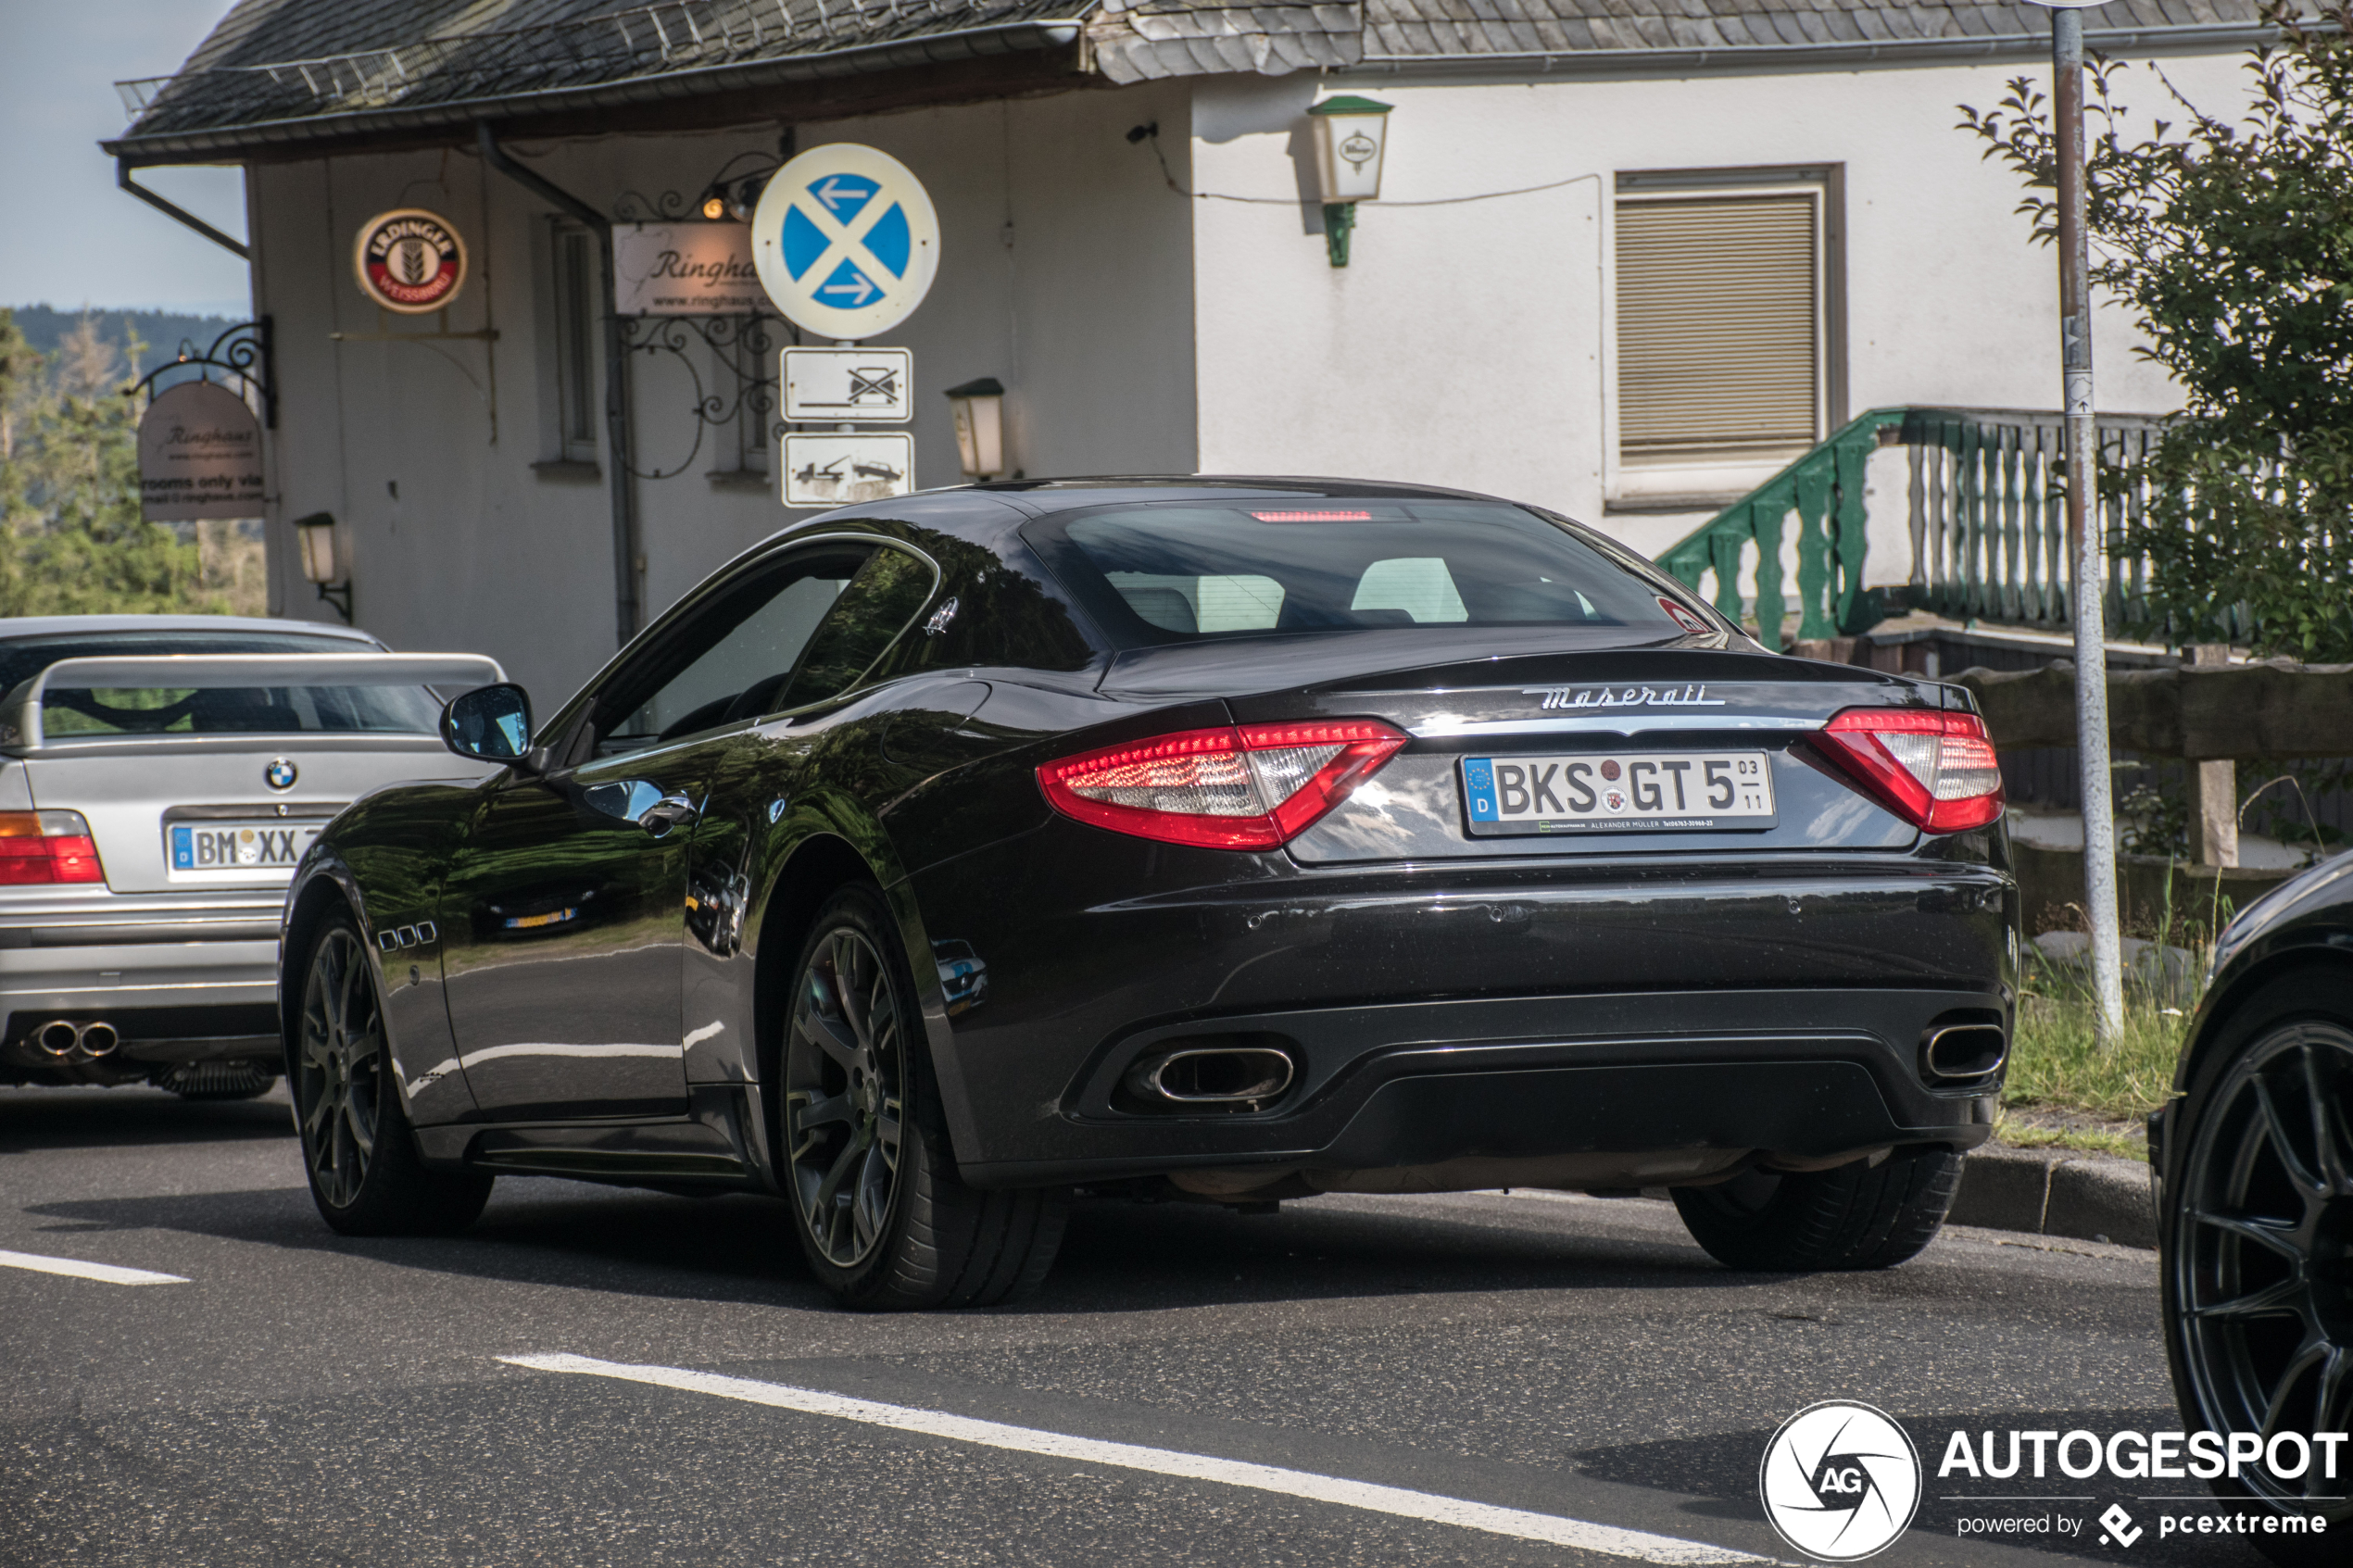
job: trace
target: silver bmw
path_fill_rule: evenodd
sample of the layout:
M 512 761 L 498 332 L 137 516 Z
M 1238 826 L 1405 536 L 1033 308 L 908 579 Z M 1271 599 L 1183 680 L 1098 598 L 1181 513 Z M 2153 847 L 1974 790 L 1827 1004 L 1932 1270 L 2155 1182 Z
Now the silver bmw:
M 274 994 L 281 904 L 300 855 L 343 806 L 384 784 L 408 779 L 477 778 L 492 770 L 450 755 L 438 737 L 439 687 L 461 689 L 504 679 L 496 661 L 475 655 L 395 655 L 368 634 L 304 621 L 199 616 L 94 616 L 0 620 L 0 1085 L 150 1084 L 192 1098 L 236 1098 L 263 1094 L 283 1069 Z

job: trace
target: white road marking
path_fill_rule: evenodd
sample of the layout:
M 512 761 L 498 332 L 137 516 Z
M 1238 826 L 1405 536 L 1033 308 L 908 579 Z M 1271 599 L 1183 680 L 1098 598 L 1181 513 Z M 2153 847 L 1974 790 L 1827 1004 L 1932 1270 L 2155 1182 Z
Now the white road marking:
M 498 1358 L 507 1363 L 545 1372 L 583 1374 L 688 1391 L 1042 1456 L 1228 1485 L 1680 1568 L 1774 1562 L 1772 1559 L 1694 1541 L 1293 1470 L 1159 1449 L 1091 1439 L 792 1386 L 667 1367 L 614 1362 L 566 1353 Z
M 189 1282 L 184 1276 L 74 1260 L 0 1250 L 0 1267 L 8 1267 L 121 1285 L 135 1286 Z

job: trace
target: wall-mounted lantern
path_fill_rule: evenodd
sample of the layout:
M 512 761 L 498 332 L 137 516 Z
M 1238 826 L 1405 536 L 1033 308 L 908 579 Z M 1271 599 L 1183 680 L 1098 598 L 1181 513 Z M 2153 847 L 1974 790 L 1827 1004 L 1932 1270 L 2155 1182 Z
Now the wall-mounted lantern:
M 950 402 L 962 472 L 968 478 L 984 479 L 1005 473 L 1002 418 L 1003 387 L 994 377 L 983 377 L 946 390 Z
M 1307 110 L 1315 122 L 1317 163 L 1329 263 L 1334 268 L 1347 267 L 1356 202 L 1379 198 L 1390 106 L 1358 95 L 1340 95 L 1318 102 Z
M 335 608 L 345 624 L 353 623 L 352 593 L 347 563 L 339 559 L 337 527 L 333 514 L 321 511 L 296 520 L 294 526 L 297 537 L 304 577 L 317 587 L 319 598 Z

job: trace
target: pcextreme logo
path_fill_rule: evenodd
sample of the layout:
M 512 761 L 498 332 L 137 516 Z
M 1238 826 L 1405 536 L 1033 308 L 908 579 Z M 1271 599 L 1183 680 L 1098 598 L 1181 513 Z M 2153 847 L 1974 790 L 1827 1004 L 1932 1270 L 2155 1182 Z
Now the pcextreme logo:
M 1827 1400 L 1804 1409 L 1782 1424 L 1768 1444 L 1759 1474 L 1759 1492 L 1768 1521 L 1789 1545 L 1813 1558 L 1832 1562 L 1855 1562 L 1882 1551 L 1905 1532 L 1918 1511 L 1922 1488 L 1922 1463 L 1907 1434 L 1893 1418 L 1869 1404 Z

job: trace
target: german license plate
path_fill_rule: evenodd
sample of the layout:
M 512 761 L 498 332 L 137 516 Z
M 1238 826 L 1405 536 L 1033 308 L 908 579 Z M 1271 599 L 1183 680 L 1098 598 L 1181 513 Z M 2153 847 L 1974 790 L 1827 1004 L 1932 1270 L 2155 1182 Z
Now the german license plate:
M 1761 751 L 1592 754 L 1465 758 L 1460 766 L 1470 833 L 1478 835 L 1758 829 L 1773 827 L 1777 821 L 1768 755 Z
M 261 822 L 175 822 L 168 825 L 169 868 L 173 876 L 292 869 L 324 824 L 265 821 Z

